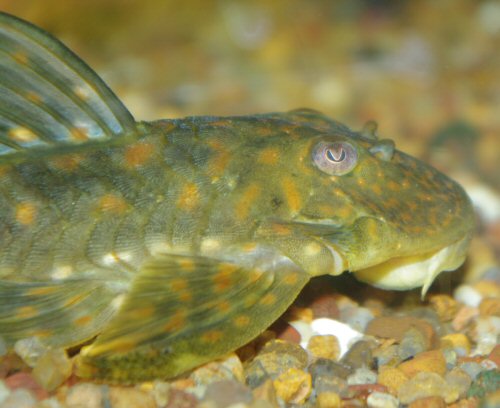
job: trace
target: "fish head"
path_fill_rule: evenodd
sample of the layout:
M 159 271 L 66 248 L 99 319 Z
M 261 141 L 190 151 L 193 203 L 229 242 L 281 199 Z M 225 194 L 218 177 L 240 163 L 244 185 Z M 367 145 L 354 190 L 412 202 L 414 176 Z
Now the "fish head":
M 311 275 L 326 274 L 337 275 L 347 270 L 354 273 L 358 279 L 386 289 L 404 290 L 422 286 L 424 293 L 438 274 L 445 270 L 453 270 L 463 263 L 474 226 L 474 214 L 470 200 L 460 185 L 430 166 L 396 149 L 393 141 L 376 137 L 376 125 L 370 123 L 362 132 L 355 132 L 319 114 L 308 111 L 291 113 L 292 128 L 286 137 L 269 138 L 267 143 L 261 143 L 252 158 L 252 163 L 241 167 L 257 187 L 264 191 L 255 205 L 254 219 L 262 223 L 261 230 L 268 240 L 280 246 Z M 329 256 L 331 261 L 324 263 Z

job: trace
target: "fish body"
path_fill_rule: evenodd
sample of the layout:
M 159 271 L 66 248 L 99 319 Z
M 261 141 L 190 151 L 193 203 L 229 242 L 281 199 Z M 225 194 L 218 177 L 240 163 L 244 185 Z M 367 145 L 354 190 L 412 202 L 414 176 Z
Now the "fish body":
M 473 209 L 467 196 L 459 185 L 431 167 L 395 149 L 393 141 L 377 139 L 373 124 L 358 133 L 318 112 L 306 110 L 235 117 L 198 117 L 138 123 L 96 74 L 61 43 L 42 30 L 12 16 L 0 12 L 0 335 L 11 345 L 19 339 L 37 337 L 51 347 L 70 347 L 95 338 L 79 355 L 79 376 L 125 382 L 174 377 L 247 343 L 283 313 L 312 276 L 350 271 L 362 280 L 389 289 L 427 288 L 440 271 L 456 269 L 464 260 L 473 227 Z

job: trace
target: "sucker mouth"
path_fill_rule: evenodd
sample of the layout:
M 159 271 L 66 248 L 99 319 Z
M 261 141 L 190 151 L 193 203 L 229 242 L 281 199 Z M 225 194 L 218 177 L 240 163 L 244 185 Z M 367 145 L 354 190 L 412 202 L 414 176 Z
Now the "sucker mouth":
M 468 235 L 460 240 L 435 252 L 411 256 L 396 257 L 377 265 L 368 268 L 353 272 L 357 279 L 383 289 L 394 290 L 407 290 L 422 287 L 422 298 L 424 298 L 429 288 L 437 275 L 443 271 L 451 271 L 456 269 L 464 262 L 469 242 L 471 237 Z

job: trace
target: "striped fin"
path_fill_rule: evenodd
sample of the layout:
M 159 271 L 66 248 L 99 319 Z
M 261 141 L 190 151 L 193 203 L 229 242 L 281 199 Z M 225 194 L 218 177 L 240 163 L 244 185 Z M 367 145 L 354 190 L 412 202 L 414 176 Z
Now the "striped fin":
M 246 265 L 209 258 L 172 255 L 159 256 L 147 263 L 140 272 L 117 315 L 91 345 L 82 350 L 77 371 L 78 376 L 104 379 L 122 383 L 174 377 L 201 364 L 220 357 L 252 340 L 283 313 L 310 278 L 287 258 L 278 255 L 266 257 L 266 253 L 259 252 L 264 256 L 253 265 Z
M 6 281 L 0 281 L 0 336 L 10 345 L 21 339 L 33 337 L 39 337 L 46 345 L 66 347 L 77 344 L 94 337 L 109 320 L 116 310 L 112 303 L 113 299 L 120 295 L 107 288 L 104 282 L 84 280 L 62 280 L 60 281 L 23 283 Z
M 32 150 L 45 150 L 55 146 L 81 144 L 89 141 L 106 140 L 116 136 L 127 134 L 135 131 L 134 119 L 124 106 L 93 70 L 63 44 L 43 30 L 13 16 L 0 12 L 0 157 L 8 157 Z

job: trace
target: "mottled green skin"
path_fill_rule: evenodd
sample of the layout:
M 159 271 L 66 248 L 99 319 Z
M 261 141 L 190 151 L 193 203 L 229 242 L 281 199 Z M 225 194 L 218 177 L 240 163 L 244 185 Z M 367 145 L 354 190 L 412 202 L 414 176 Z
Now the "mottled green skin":
M 362 278 L 371 282 L 372 269 L 396 260 L 427 260 L 450 247 L 426 280 L 406 281 L 404 269 L 397 283 L 390 273 L 383 285 L 400 289 L 424 285 L 424 291 L 438 272 L 461 264 L 473 226 L 472 204 L 460 186 L 426 164 L 391 148 L 391 142 L 377 140 L 373 132 L 357 133 L 313 110 L 235 117 L 196 117 L 136 124 L 126 109 L 91 69 L 50 35 L 16 18 L 0 13 L 0 61 L 7 69 L 0 76 L 0 334 L 9 345 L 23 338 L 37 337 L 50 346 L 69 347 L 97 337 L 94 343 L 82 350 L 78 363 L 80 376 L 124 382 L 173 377 L 236 349 L 255 337 L 282 314 L 313 275 L 369 272 Z M 349 142 L 358 154 L 355 168 L 340 176 L 331 176 L 316 166 L 311 154 L 319 142 Z

